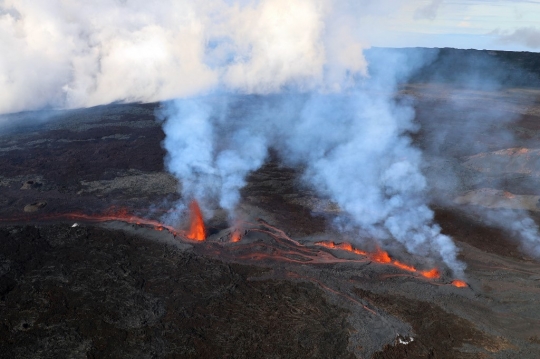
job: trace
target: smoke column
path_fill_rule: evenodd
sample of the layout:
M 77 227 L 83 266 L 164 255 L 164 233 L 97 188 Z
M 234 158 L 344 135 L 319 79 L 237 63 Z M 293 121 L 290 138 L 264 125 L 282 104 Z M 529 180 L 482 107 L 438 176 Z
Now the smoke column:
M 299 80 L 295 78 L 279 91 L 265 83 L 265 76 L 258 85 L 251 77 L 249 87 L 228 85 L 227 92 L 187 99 L 175 100 L 165 104 L 159 116 L 164 122 L 164 127 L 167 137 L 163 145 L 169 152 L 167 166 L 183 183 L 183 197 L 187 200 L 194 198 L 201 199 L 206 208 L 213 208 L 213 202 L 232 212 L 239 201 L 238 191 L 244 184 L 245 176 L 263 164 L 268 148 L 276 149 L 284 163 L 305 168 L 303 180 L 322 196 L 331 199 L 343 210 L 335 222 L 338 227 L 350 233 L 356 233 L 356 238 L 375 238 L 385 246 L 390 246 L 396 240 L 410 252 L 443 261 L 458 275 L 462 275 L 463 264 L 456 260 L 457 248 L 449 237 L 442 234 L 440 227 L 433 222 L 433 213 L 427 205 L 427 183 L 421 171 L 422 156 L 420 151 L 412 145 L 408 134 L 417 130 L 417 126 L 413 123 L 414 113 L 410 103 L 394 99 L 397 81 L 424 63 L 418 59 L 409 64 L 389 54 L 371 69 L 375 77 L 369 77 L 365 70 L 354 72 L 328 63 L 317 77 Z M 329 51 L 320 37 L 320 48 Z
M 248 173 L 260 167 L 266 158 L 267 150 L 267 140 L 257 128 L 257 123 L 246 118 L 233 121 L 227 117 L 229 111 L 227 99 L 207 98 L 196 98 L 175 100 L 165 105 L 157 116 L 164 121 L 163 127 L 166 137 L 163 144 L 168 153 L 166 163 L 168 170 L 181 180 L 183 199 L 196 199 L 204 205 L 207 213 L 211 210 L 208 204 L 217 199 L 219 206 L 229 211 L 232 217 L 239 200 L 239 191 L 245 184 L 245 178 Z
M 538 164 L 534 154 L 513 156 L 514 152 L 538 147 L 537 139 L 527 139 L 517 136 L 516 128 L 525 108 L 535 103 L 535 97 L 526 95 L 528 86 L 538 83 L 538 75 L 504 62 L 506 57 L 500 53 L 495 56 L 487 52 L 443 49 L 434 61 L 415 73 L 416 81 L 435 84 L 443 82 L 446 93 L 442 99 L 438 94 L 424 94 L 424 107 L 430 108 L 429 116 L 419 116 L 423 134 L 420 143 L 425 162 L 430 170 L 426 174 L 430 189 L 431 201 L 447 207 L 457 206 L 457 210 L 469 212 L 476 218 L 482 218 L 485 224 L 502 229 L 508 239 L 518 239 L 523 252 L 540 259 L 540 230 L 527 210 L 494 209 L 481 206 L 463 206 L 453 200 L 467 190 L 489 187 L 508 190 L 526 194 L 538 186 L 536 175 Z M 517 165 L 531 172 L 516 182 L 512 182 L 511 174 Z M 403 56 L 409 57 L 418 51 L 414 49 L 399 50 Z M 463 172 L 464 168 L 474 171 L 474 176 Z M 512 97 L 513 91 L 522 91 L 518 96 Z M 490 106 L 477 106 L 484 100 Z M 425 55 L 434 50 L 423 50 Z M 481 168 L 490 169 L 484 173 Z M 510 188 L 507 183 L 513 183 Z
M 166 134 L 167 169 L 180 179 L 184 201 L 197 198 L 208 212 L 219 204 L 233 215 L 246 175 L 263 164 L 269 148 L 276 148 L 285 162 L 306 167 L 303 180 L 317 191 L 337 203 L 343 212 L 335 223 L 344 230 L 354 231 L 359 238 L 374 237 L 383 245 L 390 245 L 395 239 L 409 251 L 443 261 L 459 276 L 464 266 L 456 260 L 457 250 L 451 239 L 441 234 L 426 200 L 426 181 L 420 170 L 422 156 L 407 135 L 416 130 L 411 104 L 393 98 L 397 80 L 405 78 L 412 69 L 422 65 L 422 59 L 384 58 L 369 68 L 363 54 L 368 33 L 362 26 L 362 19 L 369 14 L 385 16 L 387 11 L 400 11 L 394 2 L 307 0 L 249 0 L 233 2 L 225 0 L 202 2 L 164 0 L 154 5 L 142 0 L 123 1 L 101 0 L 84 5 L 59 0 L 43 3 L 29 0 L 4 0 L 0 6 L 0 30 L 3 54 L 0 63 L 0 83 L 6 95 L 0 101 L 0 113 L 49 107 L 60 108 L 89 106 L 117 101 L 165 101 L 158 115 Z

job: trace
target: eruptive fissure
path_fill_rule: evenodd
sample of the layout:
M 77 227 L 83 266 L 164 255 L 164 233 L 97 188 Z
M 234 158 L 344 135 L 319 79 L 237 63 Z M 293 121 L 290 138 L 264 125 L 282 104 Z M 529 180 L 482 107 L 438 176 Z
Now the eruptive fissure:
M 157 220 L 141 217 L 136 215 L 130 214 L 128 210 L 124 208 L 112 208 L 102 214 L 87 214 L 78 212 L 64 213 L 41 214 L 37 216 L 31 216 L 4 218 L 0 219 L 0 221 L 7 222 L 27 221 L 29 218 L 39 221 L 69 220 L 85 222 L 101 222 L 118 221 L 135 225 L 146 226 L 158 231 L 168 230 L 174 237 L 181 237 L 189 240 L 202 241 L 206 240 L 206 230 L 203 217 L 198 203 L 194 200 L 190 206 L 189 221 L 189 228 L 187 231 L 179 229 L 174 226 L 165 224 Z
M 436 268 L 425 270 L 419 270 L 413 266 L 391 258 L 387 252 L 378 247 L 376 251 L 372 253 L 366 252 L 353 247 L 350 243 L 342 242 L 344 243 L 335 243 L 331 241 L 320 241 L 315 243 L 316 245 L 331 249 L 337 249 L 368 257 L 372 261 L 383 264 L 391 265 L 402 270 L 414 273 L 428 279 L 441 279 L 441 272 Z M 468 287 L 467 283 L 461 280 L 454 280 L 450 283 L 456 287 L 461 288 Z
M 369 252 L 356 248 L 351 244 L 346 242 L 336 243 L 332 241 L 323 241 L 315 242 L 314 245 L 332 250 L 340 250 L 364 257 L 358 260 L 340 258 L 324 251 L 317 250 L 288 237 L 285 232 L 269 224 L 260 218 L 256 223 L 245 222 L 236 224 L 229 233 L 229 243 L 234 243 L 237 250 L 236 254 L 230 257 L 234 260 L 240 260 L 259 261 L 264 259 L 275 260 L 284 260 L 289 262 L 303 264 L 307 263 L 317 264 L 366 262 L 368 260 L 384 265 L 388 265 L 430 280 L 437 280 L 441 278 L 441 272 L 436 268 L 425 270 L 419 270 L 415 267 L 392 258 L 389 253 L 378 247 L 375 252 Z M 179 230 L 173 226 L 167 225 L 155 220 L 132 215 L 125 209 L 111 210 L 103 214 L 95 214 L 91 215 L 79 213 L 51 214 L 34 218 L 40 220 L 63 220 L 67 219 L 76 221 L 97 222 L 119 221 L 131 224 L 146 226 L 158 231 L 166 230 L 179 239 L 200 242 L 204 242 L 208 239 L 202 212 L 196 200 L 192 200 L 189 207 L 189 227 L 187 231 Z M 249 232 L 259 232 L 270 236 L 276 241 L 276 245 L 260 242 L 254 242 L 240 243 Z M 459 288 L 465 288 L 469 285 L 462 280 L 456 279 L 449 284 Z M 17 217 L 3 220 L 6 221 L 16 221 Z

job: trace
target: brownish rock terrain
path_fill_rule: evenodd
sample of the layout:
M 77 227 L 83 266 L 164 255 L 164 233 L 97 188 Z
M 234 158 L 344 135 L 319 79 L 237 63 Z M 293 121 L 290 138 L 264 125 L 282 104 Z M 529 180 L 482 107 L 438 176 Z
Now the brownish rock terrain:
M 97 215 L 122 209 L 143 218 L 158 219 L 178 197 L 176 180 L 164 170 L 163 132 L 154 117 L 155 104 L 112 105 L 84 110 L 48 113 L 49 120 L 37 124 L 21 120 L 19 127 L 5 127 L 0 138 L 0 356 L 8 358 L 158 358 L 540 358 L 540 262 L 522 251 L 516 235 L 488 225 L 477 212 L 484 208 L 527 210 L 538 223 L 534 204 L 540 196 L 535 158 L 540 136 L 540 93 L 533 90 L 475 91 L 440 85 L 415 84 L 402 88 L 400 95 L 414 99 L 421 130 L 411 136 L 425 152 L 426 176 L 432 185 L 435 220 L 461 249 L 460 259 L 467 263 L 465 288 L 454 287 L 452 274 L 441 265 L 396 249 L 388 251 L 392 259 L 426 270 L 435 266 L 441 269 L 441 278 L 432 279 L 376 260 L 374 256 L 320 246 L 317 242 L 352 243 L 359 250 L 374 252 L 373 243 L 357 243 L 331 229 L 331 217 L 340 209 L 297 181 L 301 170 L 281 166 L 278 158 L 271 157 L 265 165 L 249 177 L 240 208 L 246 222 L 239 242 L 231 242 L 232 232 L 220 211 L 207 222 L 209 236 L 206 242 L 196 243 L 144 224 L 73 219 L 69 214 Z M 469 143 L 451 129 L 460 126 L 477 135 Z M 490 116 L 496 106 L 498 119 L 507 117 L 513 120 L 494 120 Z M 459 97 L 473 100 L 454 106 Z M 446 136 L 433 139 L 446 128 Z M 475 123 L 467 114 L 475 113 Z

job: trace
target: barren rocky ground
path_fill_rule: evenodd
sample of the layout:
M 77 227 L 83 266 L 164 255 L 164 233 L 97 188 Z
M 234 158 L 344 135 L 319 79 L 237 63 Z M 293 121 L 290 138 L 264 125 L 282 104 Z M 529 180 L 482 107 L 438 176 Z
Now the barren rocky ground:
M 72 213 L 99 214 L 124 207 L 137 216 L 157 219 L 177 197 L 177 181 L 164 170 L 163 132 L 153 116 L 157 104 L 113 105 L 84 110 L 48 113 L 38 125 L 28 119 L 35 114 L 19 114 L 18 126 L 5 127 L 0 137 L 0 357 L 9 358 L 159 358 L 539 358 L 540 354 L 540 262 L 522 250 L 515 235 L 487 224 L 477 212 L 483 208 L 524 209 L 538 222 L 536 203 L 540 197 L 538 170 L 540 130 L 540 91 L 525 89 L 473 91 L 445 85 L 414 84 L 402 88 L 400 95 L 414 99 L 420 131 L 411 135 L 417 145 L 425 150 L 426 175 L 433 186 L 435 220 L 461 249 L 461 259 L 467 264 L 465 289 L 450 285 L 453 278 L 444 268 L 441 279 L 429 280 L 345 251 L 328 249 L 314 244 L 322 240 L 338 242 L 348 240 L 333 231 L 329 220 L 339 209 L 298 182 L 300 170 L 284 167 L 272 156 L 265 166 L 251 175 L 244 190 L 241 208 L 251 225 L 238 243 L 230 243 L 230 231 L 222 215 L 208 220 L 209 241 L 193 244 L 145 225 L 71 220 L 62 215 Z M 390 256 L 426 269 L 429 262 L 395 249 Z M 451 129 L 460 127 L 477 134 L 472 142 Z M 432 140 L 444 128 L 446 136 Z

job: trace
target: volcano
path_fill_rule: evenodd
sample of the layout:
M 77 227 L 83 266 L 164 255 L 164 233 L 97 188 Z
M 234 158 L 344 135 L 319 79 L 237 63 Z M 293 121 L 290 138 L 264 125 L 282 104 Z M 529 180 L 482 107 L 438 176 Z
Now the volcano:
M 540 308 L 537 304 L 540 263 L 522 250 L 515 235 L 486 224 L 472 209 L 479 207 L 528 210 L 532 219 L 539 222 L 534 205 L 540 193 L 534 185 L 536 150 L 525 151 L 540 130 L 540 105 L 525 109 L 514 133 L 520 147 L 495 148 L 489 137 L 479 153 L 448 139 L 446 167 L 453 167 L 459 184 L 444 192 L 445 199 L 433 203 L 435 219 L 460 248 L 460 259 L 468 265 L 464 277 L 457 277 L 441 263 L 410 253 L 398 246 L 382 247 L 369 237 L 362 240 L 334 229 L 331 222 L 339 208 L 300 184 L 301 169 L 287 167 L 273 154 L 262 168 L 251 174 L 243 188 L 238 219 L 232 226 L 226 212 L 216 207 L 208 219 L 194 200 L 178 225 L 165 224 L 164 219 L 179 198 L 179 183 L 163 169 L 163 132 L 153 115 L 158 104 L 118 104 L 84 110 L 70 111 L 35 128 L 25 125 L 6 129 L 0 140 L 0 315 L 0 350 L 5 357 L 96 357 L 269 358 L 537 358 L 540 351 Z M 432 108 L 453 100 L 448 92 L 469 97 L 468 89 L 418 83 L 402 88 L 402 94 L 415 97 L 419 122 L 425 130 L 413 137 L 417 145 L 427 150 Z M 426 155 L 427 181 L 434 181 L 441 172 L 440 162 Z M 485 92 L 474 106 L 489 109 L 501 96 L 496 92 Z M 439 117 L 440 126 L 454 126 L 460 116 L 448 111 Z M 508 163 L 499 170 L 493 169 L 493 160 Z

